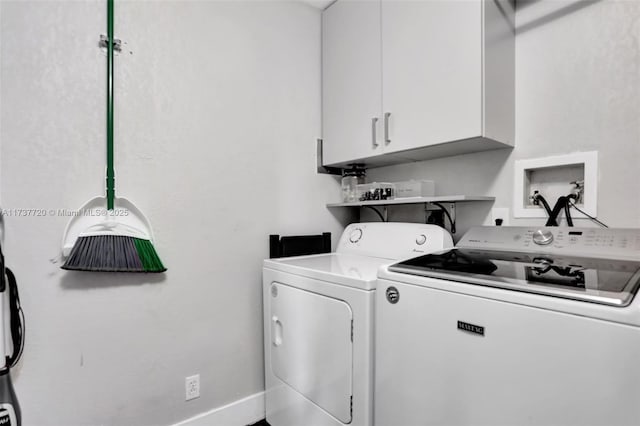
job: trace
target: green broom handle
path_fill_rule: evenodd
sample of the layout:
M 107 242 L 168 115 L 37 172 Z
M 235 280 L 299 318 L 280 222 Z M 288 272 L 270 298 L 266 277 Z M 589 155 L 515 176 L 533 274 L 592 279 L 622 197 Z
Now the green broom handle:
M 114 0 L 107 0 L 107 56 L 107 167 L 106 176 L 107 207 L 109 211 L 114 209 L 115 190 L 114 155 L 114 86 L 113 82 L 114 76 Z

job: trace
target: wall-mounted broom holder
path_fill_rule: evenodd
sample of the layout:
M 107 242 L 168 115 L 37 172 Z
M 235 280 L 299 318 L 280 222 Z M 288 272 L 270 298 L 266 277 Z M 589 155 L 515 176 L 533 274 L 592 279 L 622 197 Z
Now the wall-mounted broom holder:
M 100 34 L 99 46 L 103 51 L 106 55 L 107 54 L 108 42 L 108 36 L 104 34 Z M 114 39 L 113 43 L 114 53 L 118 54 L 122 52 L 122 43 L 121 39 Z

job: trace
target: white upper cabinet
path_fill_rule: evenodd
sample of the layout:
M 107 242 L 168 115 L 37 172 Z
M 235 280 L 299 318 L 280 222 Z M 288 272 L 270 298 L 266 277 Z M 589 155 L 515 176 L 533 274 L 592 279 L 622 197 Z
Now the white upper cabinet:
M 376 1 L 341 1 L 334 4 L 323 13 L 323 135 L 323 140 L 331 141 L 323 145 L 323 158 L 325 164 L 341 162 L 345 160 L 368 157 L 382 153 L 382 146 L 379 134 L 382 90 L 380 35 L 380 3 Z
M 514 49 L 513 8 L 509 0 L 339 0 L 323 13 L 323 132 L 324 164 L 342 166 L 359 161 L 374 166 L 512 146 L 514 138 Z M 378 118 L 377 127 L 371 126 L 371 118 Z M 374 147 L 374 135 L 379 146 Z

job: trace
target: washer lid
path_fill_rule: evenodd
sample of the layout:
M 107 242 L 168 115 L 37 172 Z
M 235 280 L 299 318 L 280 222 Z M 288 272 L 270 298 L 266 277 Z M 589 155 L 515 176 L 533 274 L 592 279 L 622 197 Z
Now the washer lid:
M 410 259 L 388 267 L 390 271 L 443 279 L 447 280 L 519 291 L 616 306 L 627 306 L 635 295 L 640 284 L 640 262 L 564 256 L 556 255 L 469 249 L 455 249 Z
M 366 290 L 372 290 L 376 288 L 377 272 L 381 265 L 391 264 L 394 260 L 349 254 L 332 253 L 326 254 L 264 260 L 264 267 L 316 279 Z

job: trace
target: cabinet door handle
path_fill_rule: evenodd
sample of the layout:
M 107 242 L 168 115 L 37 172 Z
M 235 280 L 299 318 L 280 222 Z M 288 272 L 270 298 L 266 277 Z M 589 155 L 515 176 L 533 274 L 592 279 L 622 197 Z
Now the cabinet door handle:
M 386 112 L 384 115 L 384 135 L 385 143 L 388 144 L 392 141 L 391 140 L 389 136 L 390 130 L 389 132 L 389 128 L 391 112 Z
M 374 117 L 370 120 L 372 121 L 371 126 L 372 124 L 372 145 L 374 148 L 378 147 L 377 136 L 376 132 L 377 128 L 378 117 Z

